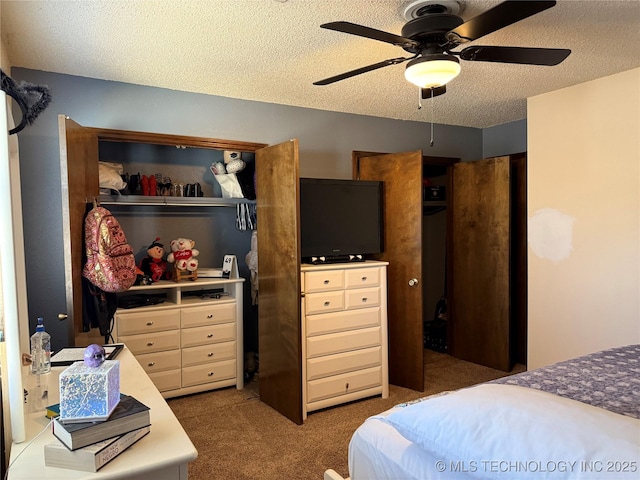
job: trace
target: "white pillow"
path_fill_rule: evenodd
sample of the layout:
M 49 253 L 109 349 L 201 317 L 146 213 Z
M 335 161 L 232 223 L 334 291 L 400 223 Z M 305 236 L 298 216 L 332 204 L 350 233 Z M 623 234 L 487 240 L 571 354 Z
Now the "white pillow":
M 483 384 L 409 405 L 393 412 L 385 418 L 402 436 L 431 453 L 432 457 L 444 463 L 435 466 L 443 473 L 466 470 L 465 473 L 477 478 L 525 479 L 556 478 L 570 479 L 637 478 L 640 467 L 640 421 L 585 404 L 537 390 L 513 385 Z

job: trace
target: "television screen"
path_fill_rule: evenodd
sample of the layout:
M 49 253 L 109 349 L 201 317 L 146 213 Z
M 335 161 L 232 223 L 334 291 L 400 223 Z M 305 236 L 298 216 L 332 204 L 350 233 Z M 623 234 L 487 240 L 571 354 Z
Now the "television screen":
M 303 260 L 313 257 L 342 257 L 350 255 L 364 255 L 383 252 L 383 182 L 354 180 L 340 180 L 300 178 L 300 209 L 301 255 Z

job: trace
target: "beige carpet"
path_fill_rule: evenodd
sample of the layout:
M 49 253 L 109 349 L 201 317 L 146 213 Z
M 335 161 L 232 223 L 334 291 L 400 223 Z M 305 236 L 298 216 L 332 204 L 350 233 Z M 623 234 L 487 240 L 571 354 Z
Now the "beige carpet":
M 425 350 L 425 392 L 418 392 L 391 385 L 388 399 L 375 397 L 311 413 L 304 425 L 298 426 L 259 400 L 257 378 L 240 391 L 230 388 L 168 400 L 169 404 L 198 451 L 198 458 L 189 465 L 189 480 L 223 479 L 227 480 L 296 479 L 321 480 L 326 469 L 332 468 L 345 477 L 348 475 L 347 454 L 348 444 L 353 432 L 366 418 L 403 402 L 443 391 L 456 389 L 505 376 L 504 372 L 462 361 L 446 355 Z M 513 371 L 524 370 L 521 366 Z

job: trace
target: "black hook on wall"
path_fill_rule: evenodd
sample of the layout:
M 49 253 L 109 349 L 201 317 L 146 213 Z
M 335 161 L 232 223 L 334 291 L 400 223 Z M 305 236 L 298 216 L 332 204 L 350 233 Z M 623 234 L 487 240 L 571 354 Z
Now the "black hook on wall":
M 16 101 L 22 112 L 22 119 L 19 125 L 9 131 L 9 135 L 15 134 L 24 129 L 27 124 L 31 125 L 42 111 L 44 111 L 51 101 L 51 96 L 48 87 L 33 84 L 26 82 L 22 82 L 18 84 L 8 76 L 0 69 L 1 79 L 0 88 Z

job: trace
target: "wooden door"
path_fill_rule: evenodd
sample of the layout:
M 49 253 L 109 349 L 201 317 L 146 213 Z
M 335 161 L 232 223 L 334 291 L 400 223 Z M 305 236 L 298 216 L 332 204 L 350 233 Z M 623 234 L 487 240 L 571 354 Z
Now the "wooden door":
M 259 301 L 258 328 L 260 367 L 260 399 L 299 425 L 303 423 L 302 401 L 301 303 L 300 262 L 298 140 L 292 140 L 281 144 L 264 148 L 256 152 L 258 240 Z
M 424 368 L 422 278 L 422 152 L 414 152 L 368 156 L 363 153 L 354 153 L 355 177 L 364 180 L 384 181 L 384 252 L 374 257 L 388 262 L 388 303 L 389 373 L 389 383 L 419 391 L 424 391 Z
M 511 370 L 510 345 L 510 169 L 509 157 L 497 157 L 490 159 L 455 164 L 452 169 L 452 179 L 453 189 L 450 204 L 450 256 L 451 280 L 449 292 L 450 302 L 451 354 L 458 358 L 505 371 Z
M 84 218 L 88 199 L 96 198 L 99 194 L 98 159 L 98 136 L 90 129 L 82 126 L 63 115 L 58 116 L 59 129 L 63 210 L 63 239 L 67 313 L 67 345 L 75 345 L 75 332 L 82 332 L 82 283 Z

